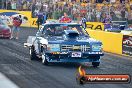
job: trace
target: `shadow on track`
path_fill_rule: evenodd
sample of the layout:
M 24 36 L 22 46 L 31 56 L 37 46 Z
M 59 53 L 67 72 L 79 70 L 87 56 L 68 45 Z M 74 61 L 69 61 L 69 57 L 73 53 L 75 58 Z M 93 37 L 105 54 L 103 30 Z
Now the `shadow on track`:
M 43 66 L 50 67 L 56 67 L 69 68 L 79 68 L 79 66 L 83 66 L 81 67 L 88 69 L 86 68 L 91 69 L 99 69 L 101 67 L 93 67 L 90 62 L 81 63 L 71 62 L 51 62 L 47 65 L 43 65 Z M 37 60 L 32 61 L 35 62 L 39 62 L 37 63 L 41 64 L 41 59 L 37 59 Z

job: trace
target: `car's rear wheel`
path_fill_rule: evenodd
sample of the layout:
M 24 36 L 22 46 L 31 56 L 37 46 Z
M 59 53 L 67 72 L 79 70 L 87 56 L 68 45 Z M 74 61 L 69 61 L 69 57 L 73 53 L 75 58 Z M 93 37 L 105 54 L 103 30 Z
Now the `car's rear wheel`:
M 92 62 L 93 67 L 98 67 L 100 64 L 100 62 Z
M 44 54 L 46 53 L 43 53 L 42 56 L 42 64 L 44 65 L 48 65 L 49 63 L 47 60 L 48 57 Z
M 32 46 L 29 48 L 30 54 L 30 60 L 35 60 L 37 58 L 36 53 L 34 49 L 34 46 Z

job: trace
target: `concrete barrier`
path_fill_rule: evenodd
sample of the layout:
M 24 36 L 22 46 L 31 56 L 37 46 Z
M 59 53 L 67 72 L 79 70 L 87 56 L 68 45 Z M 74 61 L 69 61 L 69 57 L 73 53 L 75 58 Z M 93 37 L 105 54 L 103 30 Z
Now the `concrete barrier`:
M 86 29 L 86 30 L 91 37 L 96 39 L 102 41 L 103 45 L 103 49 L 104 51 L 114 53 L 123 55 L 122 54 L 122 44 L 123 34 L 119 33 L 108 32 L 102 31 L 90 30 Z

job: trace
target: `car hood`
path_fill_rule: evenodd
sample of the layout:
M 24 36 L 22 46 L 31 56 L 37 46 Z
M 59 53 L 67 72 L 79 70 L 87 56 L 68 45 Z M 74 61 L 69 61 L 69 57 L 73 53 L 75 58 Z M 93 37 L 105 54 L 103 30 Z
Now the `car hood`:
M 78 39 L 74 40 L 76 39 L 68 40 L 64 40 L 64 39 L 60 37 L 59 39 L 55 38 L 52 38 L 52 40 L 48 40 L 48 43 L 51 44 L 62 44 L 75 45 L 75 44 L 78 45 L 76 44 L 83 45 L 88 44 L 92 45 L 93 44 L 97 44 L 101 45 L 103 44 L 99 41 L 92 38 L 88 38 Z

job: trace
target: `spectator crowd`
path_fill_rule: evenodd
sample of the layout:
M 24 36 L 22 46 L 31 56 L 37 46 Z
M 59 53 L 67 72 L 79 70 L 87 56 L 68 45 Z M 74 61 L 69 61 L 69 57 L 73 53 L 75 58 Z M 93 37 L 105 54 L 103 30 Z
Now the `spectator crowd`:
M 59 19 L 63 14 L 65 12 L 74 20 L 80 20 L 84 15 L 88 21 L 108 22 L 112 20 L 131 20 L 132 18 L 132 6 L 130 1 L 128 0 L 81 0 L 78 2 L 75 1 L 77 0 L 70 0 L 67 2 L 63 0 L 29 0 L 5 0 L 5 1 L 2 8 L 4 9 L 15 10 L 27 10 L 32 11 L 32 17 L 36 17 L 37 13 L 42 12 L 48 14 L 48 18 L 53 19 Z
M 76 2 L 75 0 L 68 2 L 60 1 L 54 0 L 54 2 L 46 2 L 39 0 L 35 0 L 37 1 L 33 3 L 32 8 L 32 17 L 35 17 L 38 12 L 43 12 L 48 14 L 48 18 L 55 19 L 59 19 L 63 14 L 65 12 L 74 20 L 80 21 L 83 16 L 85 16 L 87 20 L 87 21 L 91 21 L 96 22 L 96 21 L 101 22 L 108 22 L 112 20 L 120 20 L 118 21 L 127 20 L 131 20 L 132 18 L 132 13 L 131 15 L 132 9 L 131 2 L 127 0 L 122 0 L 115 2 L 114 1 L 116 0 L 111 0 L 111 2 L 108 1 L 110 0 L 104 0 L 103 2 L 99 2 L 102 0 L 97 0 L 94 2 L 89 2 L 92 0 L 81 0 L 81 2 Z
M 32 1 L 33 0 L 2 0 L 2 2 L 0 2 L 1 4 L 1 9 L 14 10 L 21 10 L 19 11 L 23 10 L 21 11 L 25 10 L 23 11 L 29 11 L 27 10 L 31 11 Z

